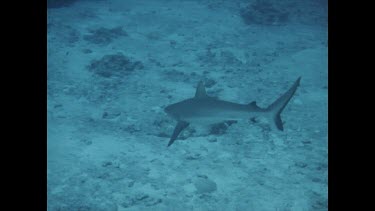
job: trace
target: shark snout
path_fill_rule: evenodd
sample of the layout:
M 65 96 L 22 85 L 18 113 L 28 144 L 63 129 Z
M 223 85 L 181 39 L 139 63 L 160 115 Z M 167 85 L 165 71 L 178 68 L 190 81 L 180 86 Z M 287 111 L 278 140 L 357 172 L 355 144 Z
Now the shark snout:
M 172 106 L 174 105 L 169 105 L 171 106 L 168 106 L 164 108 L 164 112 L 168 115 L 173 118 L 177 118 L 178 114 L 177 116 L 175 109 L 174 110 Z
M 173 114 L 171 106 L 168 106 L 164 108 L 164 112 L 169 115 L 172 116 L 173 116 Z
M 169 114 L 171 109 L 170 110 L 170 106 L 168 106 L 164 108 L 164 112 L 168 114 Z

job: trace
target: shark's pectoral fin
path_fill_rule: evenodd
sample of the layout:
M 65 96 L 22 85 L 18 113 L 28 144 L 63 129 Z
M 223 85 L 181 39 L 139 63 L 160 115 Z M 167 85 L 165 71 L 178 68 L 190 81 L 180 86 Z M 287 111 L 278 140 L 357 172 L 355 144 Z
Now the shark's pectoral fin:
M 186 128 L 189 124 L 188 122 L 183 121 L 179 121 L 176 126 L 172 135 L 168 144 L 168 147 L 173 144 L 173 143 L 177 138 L 181 131 Z

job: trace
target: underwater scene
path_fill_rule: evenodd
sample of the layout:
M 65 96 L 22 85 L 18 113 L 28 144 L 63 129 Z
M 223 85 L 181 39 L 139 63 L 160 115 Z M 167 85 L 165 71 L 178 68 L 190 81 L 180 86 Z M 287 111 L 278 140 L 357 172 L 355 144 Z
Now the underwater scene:
M 303 211 L 328 210 L 328 4 L 326 0 L 47 0 L 47 210 L 52 211 L 254 211 Z

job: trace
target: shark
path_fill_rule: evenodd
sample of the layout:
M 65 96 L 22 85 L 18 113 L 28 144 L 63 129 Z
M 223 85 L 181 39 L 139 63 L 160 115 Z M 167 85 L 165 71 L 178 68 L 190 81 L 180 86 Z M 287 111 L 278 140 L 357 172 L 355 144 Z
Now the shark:
M 171 146 L 178 137 L 181 132 L 191 124 L 212 124 L 227 121 L 238 121 L 251 119 L 255 119 L 260 117 L 264 117 L 268 119 L 271 127 L 272 128 L 284 131 L 283 122 L 280 115 L 295 93 L 300 83 L 301 77 L 299 77 L 289 89 L 266 108 L 262 108 L 257 105 L 256 101 L 253 101 L 247 104 L 239 104 L 218 99 L 218 98 L 208 96 L 204 85 L 203 81 L 199 81 L 196 89 L 195 96 L 191 98 L 166 106 L 164 110 L 170 117 L 177 121 L 176 125 L 168 143 L 167 147 Z

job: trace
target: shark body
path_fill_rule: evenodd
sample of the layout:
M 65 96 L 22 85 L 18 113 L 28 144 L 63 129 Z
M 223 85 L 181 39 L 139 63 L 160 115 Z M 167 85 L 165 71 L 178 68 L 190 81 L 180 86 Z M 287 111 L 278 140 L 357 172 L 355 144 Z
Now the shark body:
M 263 116 L 270 119 L 274 126 L 281 131 L 283 130 L 283 124 L 280 115 L 283 110 L 293 96 L 299 85 L 301 77 L 299 77 L 290 88 L 267 108 L 262 108 L 258 107 L 255 101 L 248 104 L 239 104 L 221 100 L 208 96 L 202 81 L 199 82 L 194 97 L 168 106 L 164 109 L 166 113 L 177 121 L 177 124 L 168 144 L 168 147 L 174 143 L 181 131 L 191 124 L 210 124 L 233 120 L 243 120 Z

